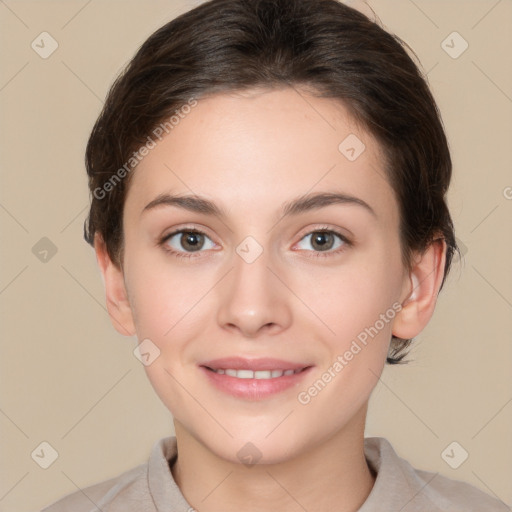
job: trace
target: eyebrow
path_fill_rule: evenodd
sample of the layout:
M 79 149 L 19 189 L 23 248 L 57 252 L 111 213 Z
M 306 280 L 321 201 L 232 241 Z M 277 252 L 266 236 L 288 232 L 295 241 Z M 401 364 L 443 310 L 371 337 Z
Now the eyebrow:
M 318 193 L 305 195 L 283 204 L 281 214 L 283 218 L 287 216 L 299 214 L 319 209 L 336 204 L 341 204 L 356 205 L 362 207 L 377 219 L 377 215 L 372 207 L 363 200 L 354 196 L 343 193 L 336 193 L 320 192 Z M 226 212 L 212 201 L 195 195 L 174 195 L 162 193 L 143 208 L 141 214 L 159 207 L 166 206 L 171 206 L 181 208 L 192 212 L 214 216 L 221 218 L 226 218 Z

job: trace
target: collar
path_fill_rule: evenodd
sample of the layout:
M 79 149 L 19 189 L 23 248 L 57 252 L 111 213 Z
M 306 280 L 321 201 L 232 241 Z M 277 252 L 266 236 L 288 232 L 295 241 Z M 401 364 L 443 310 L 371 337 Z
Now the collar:
M 376 479 L 370 494 L 358 512 L 373 512 L 385 510 L 400 510 L 406 512 L 408 503 L 412 505 L 416 497 L 426 484 L 420 485 L 413 469 L 408 462 L 398 456 L 387 439 L 380 437 L 366 437 L 364 441 L 365 458 L 376 474 Z M 170 503 L 175 505 L 173 512 L 188 512 L 192 509 L 185 499 L 175 481 L 170 469 L 172 462 L 177 455 L 177 441 L 175 435 L 158 440 L 153 447 L 148 465 L 148 484 L 157 512 L 168 512 Z M 432 479 L 436 477 L 437 473 L 432 475 Z

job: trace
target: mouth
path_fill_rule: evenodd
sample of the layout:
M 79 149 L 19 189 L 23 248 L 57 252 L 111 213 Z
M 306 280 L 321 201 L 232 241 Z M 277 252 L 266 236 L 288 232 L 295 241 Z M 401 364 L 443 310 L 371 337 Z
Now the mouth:
M 312 369 L 313 365 L 302 364 L 273 359 L 258 359 L 227 358 L 208 362 L 199 365 L 209 382 L 217 389 L 233 396 L 247 400 L 261 400 L 277 393 L 281 393 L 290 388 L 298 386 L 306 374 Z
M 264 380 L 273 379 L 300 373 L 310 367 L 309 366 L 294 370 L 292 369 L 287 370 L 277 369 L 270 370 L 230 369 L 222 369 L 224 368 L 215 369 L 205 366 L 206 369 L 221 375 L 225 375 L 240 379 L 257 379 Z

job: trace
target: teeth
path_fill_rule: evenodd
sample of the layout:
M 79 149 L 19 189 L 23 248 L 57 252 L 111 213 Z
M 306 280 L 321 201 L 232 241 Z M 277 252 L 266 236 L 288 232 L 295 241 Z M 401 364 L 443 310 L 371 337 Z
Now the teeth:
M 228 369 L 220 369 L 216 370 L 212 370 L 219 374 L 225 374 L 225 375 L 242 379 L 268 379 L 291 375 L 298 373 L 302 371 L 302 369 L 292 370 L 277 370 L 259 371 L 255 371 L 243 369 L 244 370 Z

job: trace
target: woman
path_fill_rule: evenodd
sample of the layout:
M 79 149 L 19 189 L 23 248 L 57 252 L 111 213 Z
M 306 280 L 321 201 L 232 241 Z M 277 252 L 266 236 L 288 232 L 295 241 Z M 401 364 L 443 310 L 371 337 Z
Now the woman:
M 86 159 L 92 202 L 84 237 L 94 246 L 106 289 L 108 312 L 117 331 L 139 339 L 138 355 L 157 394 L 173 415 L 176 435 L 156 442 L 149 462 L 108 481 L 73 494 L 46 508 L 46 512 L 91 510 L 128 511 L 335 510 L 339 512 L 508 510 L 502 503 L 467 484 L 414 468 L 397 454 L 385 438 L 363 438 L 368 401 L 385 364 L 401 363 L 412 340 L 428 324 L 457 247 L 445 196 L 451 179 L 451 158 L 438 110 L 426 83 L 398 40 L 357 11 L 334 0 L 212 0 L 166 24 L 148 39 L 113 86 L 89 140 Z

